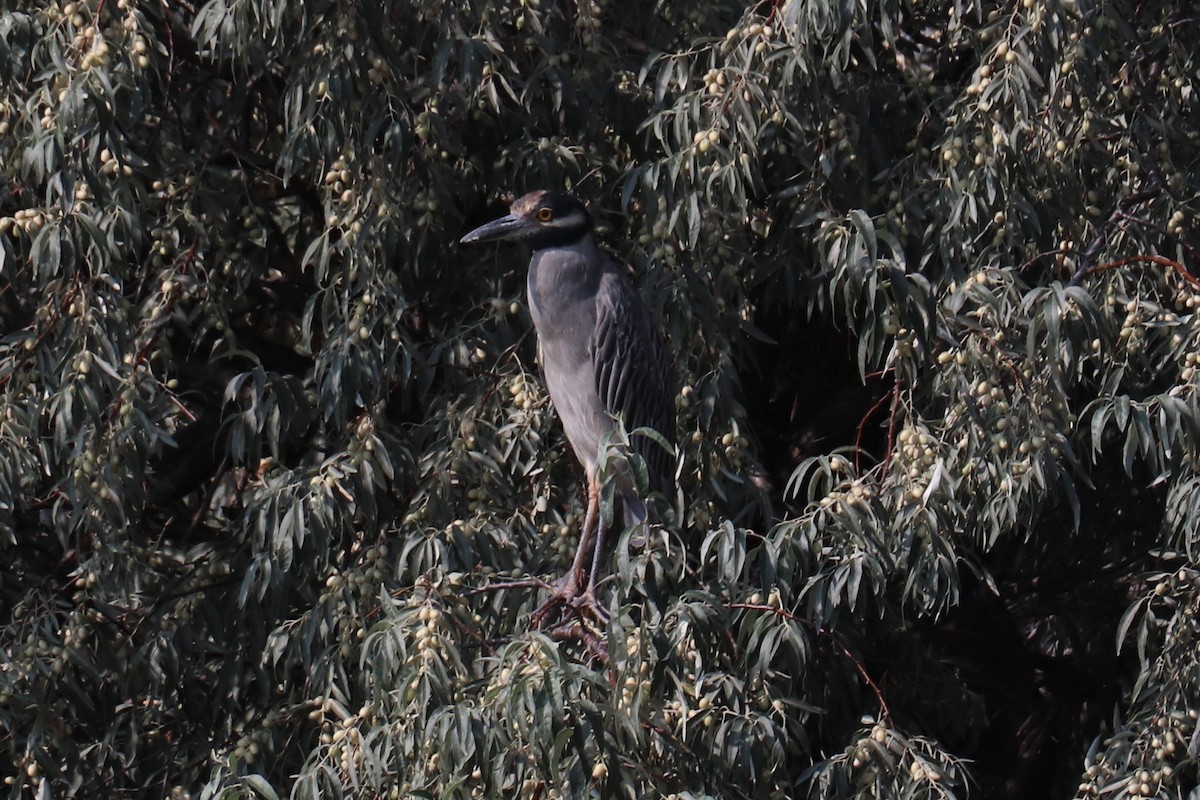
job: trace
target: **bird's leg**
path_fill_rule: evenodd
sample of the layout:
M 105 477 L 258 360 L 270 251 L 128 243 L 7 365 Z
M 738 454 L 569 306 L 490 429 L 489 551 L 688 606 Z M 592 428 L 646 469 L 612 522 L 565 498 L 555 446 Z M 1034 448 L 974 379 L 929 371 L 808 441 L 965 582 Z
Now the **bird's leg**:
M 604 548 L 607 531 L 607 526 L 602 517 L 598 517 L 596 527 L 595 543 L 592 549 L 592 560 L 587 584 L 583 592 L 572 603 L 578 609 L 588 609 L 600 622 L 608 622 L 608 612 L 598 602 L 595 591 L 601 569 L 604 562 Z
M 594 596 L 594 589 L 599 579 L 599 575 L 604 562 L 604 550 L 607 528 L 602 518 L 598 522 L 598 528 L 589 578 L 586 592 Z
M 592 538 L 597 535 L 597 529 L 603 532 L 603 524 L 599 514 L 599 502 L 600 488 L 599 481 L 593 477 L 588 479 L 588 504 L 578 546 L 568 576 L 568 586 L 572 597 L 578 594 L 579 589 L 583 582 L 586 566 L 586 559 L 591 548 Z
M 555 584 L 550 597 L 535 611 L 531 619 L 534 626 L 540 628 L 552 611 L 559 610 L 565 605 L 570 604 L 579 596 L 587 566 L 586 559 L 592 548 L 592 538 L 595 533 L 599 514 L 599 482 L 593 478 L 588 479 L 588 504 L 577 550 L 571 566 L 566 575 Z M 553 622 L 560 622 L 560 615 L 555 615 Z
M 576 602 L 576 608 L 590 608 L 596 618 L 604 622 L 608 621 L 608 611 L 597 602 L 596 587 L 600 579 L 601 570 L 605 563 L 605 545 L 607 526 L 602 517 L 598 520 L 598 526 L 588 582 L 584 591 Z M 644 534 L 647 530 L 647 513 L 643 502 L 635 493 L 631 492 L 623 497 L 622 505 L 625 513 L 625 527 L 639 526 Z

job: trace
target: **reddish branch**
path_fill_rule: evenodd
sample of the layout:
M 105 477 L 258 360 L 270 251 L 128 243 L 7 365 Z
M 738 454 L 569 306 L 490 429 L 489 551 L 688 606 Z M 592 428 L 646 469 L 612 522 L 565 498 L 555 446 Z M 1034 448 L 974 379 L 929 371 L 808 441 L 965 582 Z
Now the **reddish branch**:
M 760 603 L 729 603 L 724 606 L 729 609 L 741 609 L 761 611 L 778 615 L 809 628 L 829 641 L 839 653 L 851 663 L 865 684 L 871 691 L 879 705 L 883 721 L 890 727 L 892 723 L 890 711 L 879 685 L 871 676 L 864 665 L 854 655 L 836 636 L 832 631 L 815 625 L 810 621 L 785 609 Z
M 1075 284 L 1088 275 L 1107 270 L 1114 269 L 1136 263 L 1152 263 L 1173 268 L 1178 273 L 1180 277 L 1196 288 L 1200 290 L 1200 279 L 1193 275 L 1180 263 L 1162 256 L 1147 254 L 1131 256 L 1089 267 L 1076 273 L 1071 282 Z
M 1070 280 L 1069 285 L 1076 286 L 1092 270 L 1095 260 L 1113 232 L 1123 224 L 1130 208 L 1157 197 L 1161 192 L 1161 185 L 1157 180 L 1153 180 L 1145 190 L 1134 193 L 1118 201 L 1107 219 L 1100 228 L 1099 233 L 1081 256 L 1078 268 Z
M 861 472 L 862 440 L 866 424 L 872 418 L 888 399 L 892 398 L 892 408 L 889 417 L 889 430 L 887 451 L 889 459 L 892 445 L 892 435 L 894 428 L 895 410 L 898 398 L 899 384 L 893 384 L 892 388 L 883 395 L 879 399 L 862 417 L 856 429 L 855 440 L 855 466 L 856 472 Z

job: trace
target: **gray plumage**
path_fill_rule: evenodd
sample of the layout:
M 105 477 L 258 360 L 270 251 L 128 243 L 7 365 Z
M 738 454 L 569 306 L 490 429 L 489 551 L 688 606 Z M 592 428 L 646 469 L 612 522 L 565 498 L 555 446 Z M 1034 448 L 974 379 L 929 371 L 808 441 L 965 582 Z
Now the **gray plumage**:
M 674 437 L 674 398 L 668 384 L 668 366 L 658 332 L 649 313 L 626 276 L 597 248 L 590 234 L 579 244 L 538 250 L 531 260 L 528 281 L 529 306 L 539 338 L 539 354 L 549 393 L 563 423 L 569 442 L 589 476 L 595 472 L 599 440 L 615 428 L 614 418 L 621 417 L 628 432 L 643 427 L 654 429 L 670 442 Z M 639 434 L 631 439 L 632 448 L 646 461 L 653 491 L 665 491 L 672 477 L 668 452 L 648 437 Z
M 647 426 L 674 443 L 675 413 L 669 365 L 659 328 L 624 272 L 596 245 L 591 217 L 577 199 L 562 192 L 536 191 L 513 201 L 508 215 L 478 228 L 462 238 L 463 243 L 504 239 L 522 241 L 534 249 L 528 272 L 528 303 L 538 336 L 539 356 L 547 388 L 574 452 L 586 470 L 589 486 L 589 518 L 595 517 L 599 486 L 596 473 L 599 444 L 604 435 L 614 430 L 619 417 L 628 433 Z M 673 485 L 673 456 L 658 443 L 643 435 L 634 435 L 630 445 L 647 463 L 651 490 L 668 493 Z M 644 518 L 644 508 L 626 474 L 617 486 L 625 503 L 627 524 Z M 599 526 L 588 591 L 595 580 L 604 533 L 602 521 Z M 570 579 L 576 579 L 588 544 L 587 522 Z

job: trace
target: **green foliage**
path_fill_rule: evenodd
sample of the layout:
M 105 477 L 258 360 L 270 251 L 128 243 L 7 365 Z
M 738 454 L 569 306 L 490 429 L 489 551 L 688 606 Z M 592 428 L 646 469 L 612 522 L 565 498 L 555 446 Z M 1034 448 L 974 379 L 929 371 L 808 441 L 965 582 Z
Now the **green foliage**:
M 1189 2 L 1105 0 L 820 3 L 433 2 L 14 0 L 0 17 L 0 601 L 0 763 L 10 796 L 386 797 L 869 797 L 1188 796 L 1195 788 L 1200 477 L 1197 68 L 1200 26 Z M 581 521 L 578 474 L 539 377 L 523 292 L 524 254 L 459 251 L 456 238 L 496 209 L 501 191 L 565 186 L 582 195 L 664 326 L 678 375 L 681 506 L 650 537 L 614 536 L 607 630 L 554 638 L 529 626 L 541 598 L 530 576 L 558 577 L 572 558 Z

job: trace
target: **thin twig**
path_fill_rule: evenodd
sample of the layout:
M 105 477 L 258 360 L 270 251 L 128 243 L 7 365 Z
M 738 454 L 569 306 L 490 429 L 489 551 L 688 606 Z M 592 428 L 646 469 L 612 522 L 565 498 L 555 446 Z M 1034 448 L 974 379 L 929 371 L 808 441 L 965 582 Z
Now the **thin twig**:
M 856 472 L 861 472 L 862 440 L 866 424 L 875 414 L 884 403 L 893 394 L 890 389 L 882 395 L 872 406 L 861 419 L 856 429 L 855 440 L 855 468 Z
M 1081 256 L 1079 266 L 1069 282 L 1070 286 L 1077 286 L 1091 270 L 1102 248 L 1108 243 L 1111 233 L 1122 224 L 1130 208 L 1157 197 L 1161 192 L 1161 185 L 1153 179 L 1145 190 L 1132 194 L 1118 201 L 1106 220 L 1101 226 L 1098 234 Z
M 890 727 L 892 723 L 890 711 L 879 685 L 871 676 L 865 667 L 837 637 L 832 631 L 816 625 L 806 618 L 797 615 L 783 608 L 759 603 L 728 603 L 724 605 L 728 609 L 742 609 L 760 611 L 778 615 L 809 628 L 832 643 L 837 650 L 852 664 L 866 685 L 874 695 L 885 723 Z
M 1078 273 L 1072 279 L 1071 283 L 1074 285 L 1088 275 L 1111 269 L 1115 269 L 1135 263 L 1152 263 L 1173 268 L 1181 277 L 1195 288 L 1200 289 L 1200 279 L 1190 273 L 1182 264 L 1162 256 L 1147 254 L 1130 256 L 1090 267 L 1086 270 Z
M 893 385 L 891 393 L 892 401 L 889 417 L 887 440 L 885 450 L 884 471 L 885 473 L 890 462 L 895 443 L 896 414 L 900 404 L 900 384 L 898 382 Z

